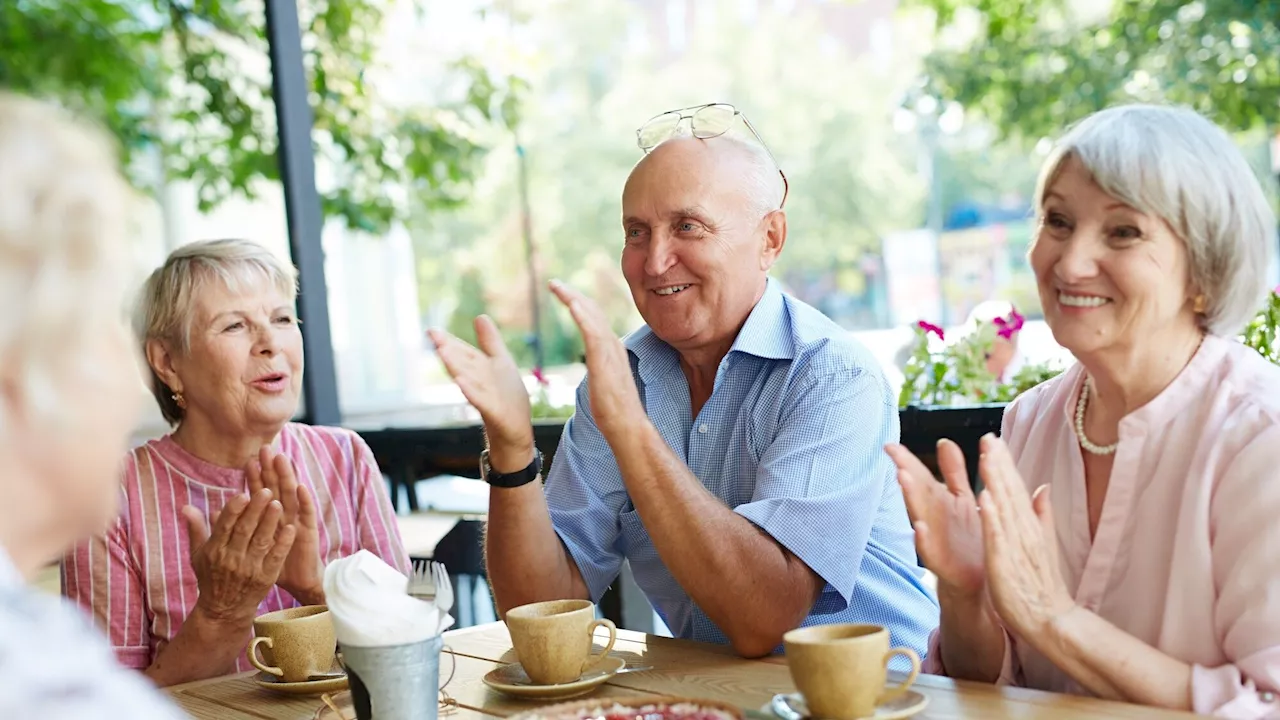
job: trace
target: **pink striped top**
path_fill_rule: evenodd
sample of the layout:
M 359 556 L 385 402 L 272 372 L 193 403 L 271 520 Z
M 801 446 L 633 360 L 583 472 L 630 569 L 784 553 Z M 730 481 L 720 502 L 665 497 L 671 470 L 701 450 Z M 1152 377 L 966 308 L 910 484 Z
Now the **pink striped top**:
M 184 504 L 200 508 L 207 517 L 222 508 L 230 498 L 246 489 L 245 472 L 212 465 L 194 456 L 167 436 L 135 448 L 126 458 L 123 470 L 121 515 L 105 535 L 79 545 L 62 559 L 63 594 L 90 611 L 107 634 L 121 664 L 140 669 L 148 667 L 162 648 L 175 636 L 199 596 L 197 582 L 190 560 L 187 530 L 180 512 Z M 368 446 L 351 430 L 290 423 L 281 432 L 277 448 L 291 459 L 300 481 L 313 492 L 322 521 L 318 538 L 327 562 L 367 549 L 408 575 L 410 568 L 380 471 Z M 260 604 L 258 614 L 299 606 L 298 602 L 280 587 L 274 587 Z M 242 652 L 236 663 L 239 671 L 253 669 Z M 245 644 L 252 638 L 252 629 L 246 629 Z

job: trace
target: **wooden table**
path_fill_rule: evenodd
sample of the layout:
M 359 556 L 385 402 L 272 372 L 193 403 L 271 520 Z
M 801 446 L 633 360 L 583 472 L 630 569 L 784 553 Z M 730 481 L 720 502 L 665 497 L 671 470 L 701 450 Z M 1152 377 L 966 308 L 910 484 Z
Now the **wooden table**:
M 652 666 L 654 670 L 618 675 L 592 697 L 632 698 L 674 696 L 716 699 L 750 709 L 760 709 L 775 693 L 795 691 L 782 656 L 751 661 L 737 658 L 729 648 L 653 636 L 621 630 L 613 653 L 626 659 L 629 666 Z M 922 675 L 913 687 L 930 697 L 929 707 L 915 718 L 926 720 L 972 718 L 1177 718 L 1191 715 L 1093 699 L 1014 688 L 1001 688 Z M 457 662 L 456 676 L 445 690 L 458 701 L 460 709 L 447 717 L 459 720 L 490 720 L 504 718 L 540 706 L 535 703 L 509 699 L 490 690 L 481 680 L 485 673 L 514 658 L 505 625 L 496 623 L 448 633 L 445 640 Z M 318 698 L 278 696 L 257 688 L 250 673 L 172 687 L 166 692 L 191 715 L 202 720 L 309 720 L 322 704 Z M 448 674 L 449 658 L 442 658 L 442 676 Z

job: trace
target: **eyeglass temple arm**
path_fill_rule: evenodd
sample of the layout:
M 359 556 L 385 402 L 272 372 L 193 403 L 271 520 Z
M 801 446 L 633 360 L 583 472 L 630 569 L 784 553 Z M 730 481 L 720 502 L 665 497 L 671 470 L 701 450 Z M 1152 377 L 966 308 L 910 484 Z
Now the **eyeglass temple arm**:
M 744 123 L 752 133 L 778 169 L 778 171 L 784 183 L 784 195 L 779 207 L 779 209 L 785 206 L 786 199 L 789 195 L 789 182 L 779 163 L 773 154 L 768 145 L 746 116 L 739 111 L 735 110 L 736 114 L 741 117 Z

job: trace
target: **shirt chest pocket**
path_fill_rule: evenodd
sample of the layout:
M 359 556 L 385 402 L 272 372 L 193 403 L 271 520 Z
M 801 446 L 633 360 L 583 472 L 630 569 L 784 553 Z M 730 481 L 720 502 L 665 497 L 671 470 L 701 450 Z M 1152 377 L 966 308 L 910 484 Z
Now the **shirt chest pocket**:
M 653 562 L 660 562 L 656 551 L 645 527 L 642 522 L 638 512 L 628 502 L 627 507 L 620 515 L 620 535 L 619 540 L 621 553 L 630 560 L 633 566 Z

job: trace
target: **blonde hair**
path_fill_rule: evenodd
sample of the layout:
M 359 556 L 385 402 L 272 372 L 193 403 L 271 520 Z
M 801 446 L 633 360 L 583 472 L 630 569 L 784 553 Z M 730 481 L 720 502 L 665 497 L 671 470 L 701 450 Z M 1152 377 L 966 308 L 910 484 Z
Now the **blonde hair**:
M 162 341 L 170 351 L 181 354 L 189 351 L 191 326 L 194 319 L 195 299 L 209 282 L 216 282 L 234 292 L 266 282 L 294 301 L 297 293 L 297 270 L 259 244 L 247 240 L 222 239 L 187 244 L 173 251 L 162 266 L 154 271 L 145 282 L 141 291 L 134 319 L 135 327 L 145 353 L 147 343 L 152 340 Z M 175 426 L 183 418 L 183 410 L 174 398 L 174 393 L 151 367 L 151 389 L 166 420 Z
M 129 208 L 133 193 L 120 173 L 115 145 L 101 129 L 79 121 L 55 106 L 0 91 L 0 308 L 0 357 L 15 372 L 33 410 L 55 420 L 71 405 L 61 395 L 58 378 L 68 370 L 68 363 L 76 363 L 75 372 L 92 373 L 97 368 L 85 345 L 104 323 L 104 313 L 114 314 L 116 323 L 123 318 Z
M 1035 196 L 1037 212 L 1042 214 L 1045 195 L 1068 158 L 1080 161 L 1103 191 L 1141 212 L 1162 219 L 1185 244 L 1189 255 L 1192 281 L 1205 298 L 1204 329 L 1219 336 L 1234 336 L 1254 316 L 1269 288 L 1267 274 L 1277 245 L 1276 217 L 1255 174 L 1227 133 L 1190 109 L 1147 105 L 1126 105 L 1100 111 L 1078 123 L 1057 144 L 1042 169 Z

